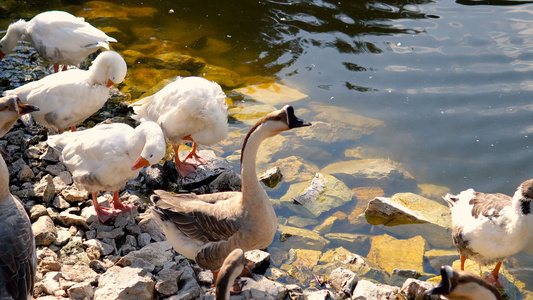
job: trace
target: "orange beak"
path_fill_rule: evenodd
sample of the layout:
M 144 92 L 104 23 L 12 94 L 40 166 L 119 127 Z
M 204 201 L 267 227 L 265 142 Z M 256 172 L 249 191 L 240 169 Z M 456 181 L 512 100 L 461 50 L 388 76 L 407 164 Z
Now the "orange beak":
M 108 87 L 108 88 L 114 85 L 114 82 L 110 79 L 108 79 L 108 83 L 107 83 L 106 87 Z
M 136 170 L 144 167 L 150 165 L 149 161 L 142 157 L 142 156 L 137 159 L 137 160 L 131 168 L 131 170 Z

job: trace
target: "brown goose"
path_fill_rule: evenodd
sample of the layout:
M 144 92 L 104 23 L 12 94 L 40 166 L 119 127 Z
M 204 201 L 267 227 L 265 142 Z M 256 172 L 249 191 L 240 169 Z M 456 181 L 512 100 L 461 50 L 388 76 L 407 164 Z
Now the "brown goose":
M 152 209 L 155 219 L 164 231 L 167 238 L 177 252 L 197 262 L 201 267 L 215 271 L 221 267 L 224 260 L 230 252 L 237 248 L 247 251 L 255 249 L 263 249 L 270 245 L 277 229 L 277 218 L 270 200 L 267 194 L 258 181 L 255 162 L 258 149 L 263 140 L 287 130 L 294 128 L 312 125 L 294 116 L 294 107 L 286 106 L 281 109 L 270 113 L 255 124 L 245 138 L 241 154 L 241 164 L 242 192 L 222 192 L 202 195 L 188 194 L 173 195 L 161 190 L 155 191 L 151 198 L 155 205 Z
M 10 299 L 21 300 L 32 299 L 33 289 L 36 270 L 36 262 L 35 243 L 30 221 L 22 204 L 9 192 L 9 175 L 6 163 L 0 155 L 0 269 L 0 299 Z M 17 96 L 0 97 L 0 136 L 4 135 L 21 115 L 39 110 L 37 107 L 21 103 Z
M 444 196 L 451 210 L 453 227 L 452 232 L 452 242 L 459 249 L 461 260 L 461 270 L 464 270 L 464 263 L 468 257 L 481 265 L 490 265 L 496 263 L 495 269 L 485 279 L 498 287 L 502 287 L 499 281 L 499 272 L 503 259 L 519 252 L 527 245 L 533 231 L 533 218 L 530 205 L 533 198 L 533 178 L 522 183 L 516 191 L 513 197 L 498 193 L 494 194 L 479 193 L 471 189 L 464 191 L 457 195 L 448 194 Z
M 243 250 L 238 248 L 232 251 L 227 257 L 224 261 L 216 280 L 215 284 L 216 290 L 216 295 L 215 300 L 230 300 L 230 295 L 231 289 L 234 284 L 236 278 L 240 275 L 244 268 L 246 263 Z
M 500 294 L 496 288 L 478 276 L 464 271 L 457 271 L 448 266 L 443 266 L 441 269 L 441 283 L 436 287 L 426 292 L 425 295 L 443 295 L 446 299 L 453 300 L 501 300 L 502 298 Z

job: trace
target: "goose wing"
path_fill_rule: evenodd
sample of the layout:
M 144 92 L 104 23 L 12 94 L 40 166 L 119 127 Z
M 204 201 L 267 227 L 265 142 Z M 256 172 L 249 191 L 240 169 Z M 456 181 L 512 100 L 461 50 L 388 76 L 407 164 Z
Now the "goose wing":
M 0 298 L 5 299 L 6 295 L 8 299 L 28 299 L 28 296 L 32 295 L 36 268 L 36 263 L 35 244 L 30 221 L 20 202 L 14 198 L 11 203 L 16 204 L 0 210 L 0 243 Z
M 472 216 L 476 219 L 480 218 L 481 216 L 489 218 L 495 218 L 499 217 L 501 212 L 504 207 L 512 205 L 512 197 L 504 194 L 498 193 L 493 194 L 479 193 L 475 193 L 473 198 L 468 202 L 472 207 Z
M 185 194 L 173 195 L 161 190 L 156 190 L 152 196 L 152 200 L 155 204 L 155 210 L 162 218 L 170 221 L 184 234 L 190 238 L 206 243 L 227 240 L 239 230 L 240 226 L 238 215 L 235 211 L 232 211 L 228 201 L 239 194 L 234 192 L 222 193 L 215 193 L 216 196 L 206 197 L 200 197 L 194 194 Z

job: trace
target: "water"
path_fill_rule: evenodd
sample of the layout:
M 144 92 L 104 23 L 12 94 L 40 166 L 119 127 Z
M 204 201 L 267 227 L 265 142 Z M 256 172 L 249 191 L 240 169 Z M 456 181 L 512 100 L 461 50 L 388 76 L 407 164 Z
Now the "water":
M 91 20 L 94 25 L 103 27 L 112 26 L 124 31 L 124 45 L 136 45 L 148 38 L 177 42 L 192 48 L 201 36 L 225 42 L 227 51 L 213 55 L 201 54 L 209 63 L 231 69 L 243 76 L 263 75 L 275 77 L 277 81 L 297 86 L 309 96 L 293 105 L 305 108 L 311 101 L 346 108 L 358 114 L 382 120 L 387 126 L 361 141 L 331 143 L 327 149 L 333 153 L 343 153 L 344 149 L 361 143 L 402 164 L 419 182 L 445 186 L 456 192 L 472 187 L 479 191 L 511 194 L 522 181 L 533 177 L 531 144 L 533 137 L 532 111 L 533 81 L 533 5 L 526 3 L 519 5 L 467 5 L 448 1 L 190 1 L 110 1 L 123 7 L 155 7 L 159 11 L 152 17 L 141 17 L 134 20 L 135 25 L 154 29 L 151 35 L 144 36 L 132 29 L 132 21 L 103 18 Z M 2 27 L 19 18 L 31 18 L 36 12 L 52 9 L 64 9 L 77 13 L 86 1 L 54 1 L 37 6 L 29 1 L 11 9 L 0 20 Z M 517 257 L 521 265 L 532 265 L 533 261 L 529 255 L 523 254 Z M 335 154 L 331 161 L 313 161 L 320 167 L 345 158 Z M 499 4 L 520 4 L 511 1 Z

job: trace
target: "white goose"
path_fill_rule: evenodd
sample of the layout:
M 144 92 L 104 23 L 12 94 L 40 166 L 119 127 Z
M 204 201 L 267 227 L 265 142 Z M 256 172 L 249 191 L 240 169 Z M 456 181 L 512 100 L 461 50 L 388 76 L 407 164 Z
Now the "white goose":
M 453 243 L 460 253 L 461 265 L 461 270 L 464 270 L 464 263 L 468 257 L 481 265 L 489 265 L 497 263 L 491 274 L 485 278 L 490 282 L 499 287 L 499 272 L 503 259 L 517 253 L 523 249 L 531 238 L 533 227 L 533 217 L 531 213 L 531 202 L 533 198 L 533 179 L 524 182 L 519 186 L 512 198 L 503 194 L 488 194 L 476 192 L 471 188 L 456 195 L 447 194 L 443 198 L 448 202 L 452 215 L 452 239 Z
M 92 194 L 93 205 L 100 221 L 104 222 L 113 217 L 118 213 L 130 211 L 132 207 L 124 206 L 120 201 L 118 191 L 131 179 L 137 177 L 142 167 L 159 162 L 165 154 L 165 142 L 163 134 L 159 126 L 153 122 L 145 122 L 134 129 L 128 125 L 120 123 L 108 124 L 102 124 L 86 130 L 66 133 L 49 137 L 47 143 L 60 153 L 61 160 L 65 163 L 73 175 L 73 179 L 77 186 L 83 188 Z M 112 208 L 101 207 L 96 199 L 98 191 L 113 191 Z
M 437 287 L 425 292 L 425 295 L 443 295 L 446 299 L 453 300 L 501 300 L 502 298 L 500 294 L 496 288 L 478 276 L 467 272 L 454 270 L 451 266 L 443 266 L 441 269 L 441 283 Z
M 39 54 L 44 59 L 53 63 L 55 72 L 59 71 L 59 64 L 64 64 L 64 71 L 67 65 L 78 65 L 90 54 L 95 52 L 101 48 L 109 49 L 109 42 L 117 42 L 117 40 L 108 36 L 103 32 L 84 21 L 84 18 L 74 16 L 64 11 L 47 11 L 37 15 L 29 21 L 20 20 L 10 25 L 5 36 L 0 41 L 0 60 L 15 47 L 18 41 L 22 36 L 32 43 Z
M 153 121 L 159 124 L 163 130 L 166 138 L 174 147 L 176 166 L 181 176 L 185 177 L 189 174 L 195 172 L 195 166 L 205 163 L 205 160 L 196 154 L 196 143 L 204 145 L 212 145 L 226 138 L 228 133 L 226 96 L 218 84 L 199 77 L 179 77 L 174 81 L 155 94 L 135 102 L 131 104 L 135 113 L 133 118 L 141 122 L 148 121 Z M 178 151 L 179 145 L 187 141 L 193 141 L 192 149 L 183 162 L 179 160 Z
M 263 249 L 270 245 L 274 237 L 277 227 L 277 218 L 270 199 L 258 181 L 255 162 L 258 149 L 263 140 L 287 130 L 312 125 L 295 117 L 293 107 L 287 106 L 281 109 L 270 113 L 253 126 L 245 138 L 242 149 L 241 164 L 242 192 L 223 192 L 199 195 L 191 194 L 181 194 L 173 195 L 161 190 L 155 191 L 151 198 L 155 205 L 152 209 L 154 218 L 165 233 L 168 240 L 177 252 L 195 261 L 202 267 L 216 272 L 222 265 L 224 260 L 230 252 L 237 248 L 247 251 L 255 249 Z
M 35 243 L 30 220 L 22 204 L 9 192 L 9 173 L 5 162 L 0 154 L 0 259 L 0 299 L 32 299 L 34 285 L 37 266 Z M 33 106 L 22 104 L 17 97 L 2 97 L 0 100 L 0 136 L 4 135 L 21 115 L 39 109 Z
M 82 122 L 103 107 L 109 96 L 110 87 L 123 81 L 126 75 L 127 67 L 123 58 L 117 53 L 113 51 L 104 51 L 96 58 L 89 70 L 73 69 L 49 75 L 39 80 L 28 83 L 15 89 L 4 92 L 4 95 L 16 95 L 24 102 L 38 106 L 40 111 L 32 113 L 33 118 L 39 124 L 62 131 L 69 127 L 75 132 L 75 125 Z

